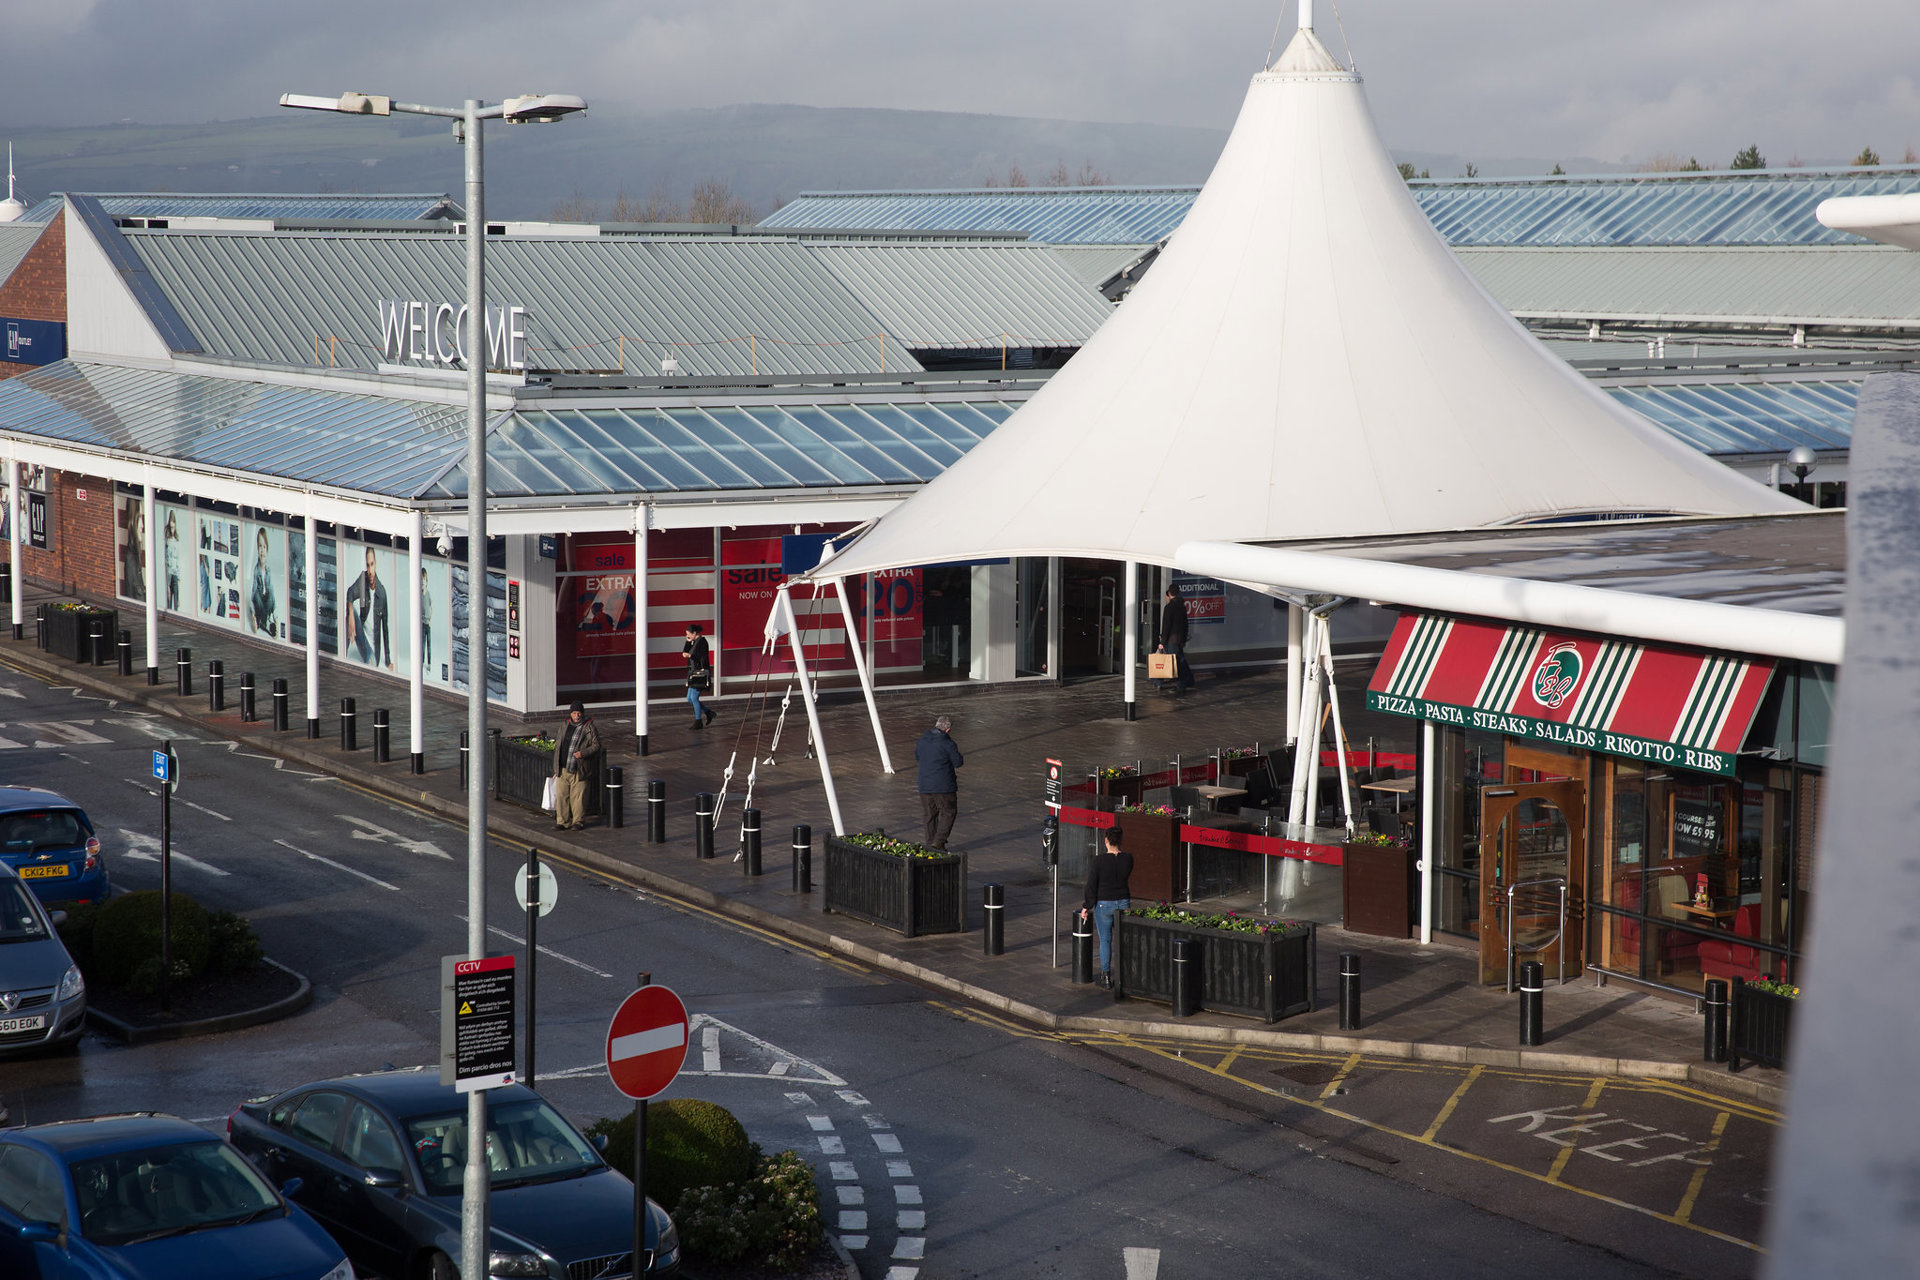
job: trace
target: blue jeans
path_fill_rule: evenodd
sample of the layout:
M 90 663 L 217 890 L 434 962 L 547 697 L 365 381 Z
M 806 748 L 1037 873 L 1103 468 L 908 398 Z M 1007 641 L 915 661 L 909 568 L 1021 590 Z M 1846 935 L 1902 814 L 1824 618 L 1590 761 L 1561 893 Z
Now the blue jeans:
M 1112 942 L 1115 916 L 1130 907 L 1130 899 L 1101 900 L 1096 903 L 1093 914 L 1099 945 L 1100 970 L 1104 973 L 1111 972 Z
M 704 720 L 704 709 L 701 699 L 701 691 L 697 686 L 690 684 L 687 687 L 686 698 L 692 708 L 696 722 Z

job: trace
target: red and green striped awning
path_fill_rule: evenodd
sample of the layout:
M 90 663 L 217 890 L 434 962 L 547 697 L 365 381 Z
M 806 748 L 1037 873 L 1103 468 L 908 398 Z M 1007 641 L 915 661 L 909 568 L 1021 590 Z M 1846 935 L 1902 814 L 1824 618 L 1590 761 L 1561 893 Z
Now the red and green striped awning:
M 1729 776 L 1773 671 L 1773 661 L 1634 641 L 1557 633 L 1539 628 L 1410 612 L 1401 617 L 1366 694 L 1369 709 Z

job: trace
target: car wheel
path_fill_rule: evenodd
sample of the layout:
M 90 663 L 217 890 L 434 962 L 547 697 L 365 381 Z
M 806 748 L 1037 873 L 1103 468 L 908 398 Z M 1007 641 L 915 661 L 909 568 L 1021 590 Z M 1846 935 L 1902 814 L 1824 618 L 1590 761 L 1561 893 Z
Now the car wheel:
M 443 1253 L 436 1252 L 430 1255 L 426 1272 L 427 1280 L 459 1280 L 459 1270 L 455 1263 Z

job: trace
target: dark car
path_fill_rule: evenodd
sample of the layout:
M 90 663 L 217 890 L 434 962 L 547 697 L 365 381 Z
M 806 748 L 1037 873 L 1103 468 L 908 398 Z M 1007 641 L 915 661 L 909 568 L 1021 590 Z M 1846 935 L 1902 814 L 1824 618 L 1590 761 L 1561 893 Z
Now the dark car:
M 35 787 L 0 785 L 0 859 L 12 867 L 44 902 L 103 903 L 109 895 L 108 873 L 94 826 L 82 808 L 57 793 Z
M 0 863 L 0 1053 L 73 1044 L 85 1030 L 86 990 L 84 979 L 56 931 L 65 913 L 49 912 L 8 866 Z
M 410 1069 L 321 1081 L 244 1104 L 228 1118 L 231 1141 L 275 1180 L 300 1179 L 296 1200 L 331 1232 L 361 1272 L 402 1280 L 451 1280 L 460 1257 L 461 1195 L 466 1156 L 467 1096 L 440 1082 L 437 1072 Z M 487 1150 L 490 1168 L 490 1276 L 562 1280 L 619 1280 L 632 1275 L 633 1184 L 601 1159 L 595 1147 L 536 1093 L 516 1084 L 489 1091 Z M 679 1272 L 678 1234 L 666 1213 L 649 1200 L 644 1273 L 661 1278 Z
M 290 1205 L 249 1163 L 216 1135 L 173 1116 L 139 1113 L 0 1130 L 0 1276 L 84 1280 L 356 1280 L 340 1246 L 299 1209 Z

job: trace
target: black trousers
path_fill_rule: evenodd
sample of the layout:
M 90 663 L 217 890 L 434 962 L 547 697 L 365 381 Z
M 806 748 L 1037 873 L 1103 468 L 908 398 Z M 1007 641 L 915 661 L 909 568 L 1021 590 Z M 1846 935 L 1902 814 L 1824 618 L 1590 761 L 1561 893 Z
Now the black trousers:
M 957 792 L 941 793 L 920 793 L 925 824 L 925 846 L 944 850 L 957 816 Z

